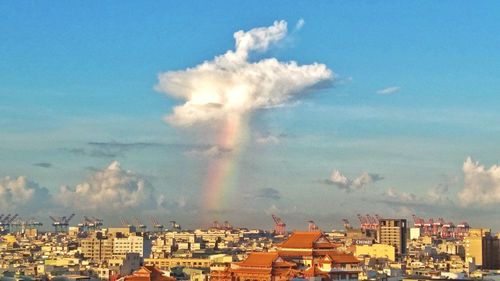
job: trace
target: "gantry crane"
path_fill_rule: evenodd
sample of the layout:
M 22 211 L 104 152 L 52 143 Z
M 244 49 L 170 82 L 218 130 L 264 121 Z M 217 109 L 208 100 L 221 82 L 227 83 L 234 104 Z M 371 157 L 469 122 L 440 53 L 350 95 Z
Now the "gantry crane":
M 284 221 L 280 218 L 272 214 L 272 217 L 275 223 L 274 233 L 277 235 L 285 235 L 286 233 L 286 225 Z
M 53 221 L 52 225 L 54 226 L 55 232 L 55 233 L 66 232 L 68 229 L 69 223 L 71 220 L 75 215 L 74 213 L 68 217 L 64 216 L 55 218 L 57 217 L 49 216 L 49 218 Z
M 309 220 L 308 223 L 308 231 L 310 232 L 319 231 L 319 227 L 317 226 L 313 220 Z
M 157 232 L 162 233 L 164 228 L 164 225 L 159 223 L 158 219 L 154 216 L 152 216 L 150 217 L 151 221 L 152 225 L 153 225 L 153 229 Z

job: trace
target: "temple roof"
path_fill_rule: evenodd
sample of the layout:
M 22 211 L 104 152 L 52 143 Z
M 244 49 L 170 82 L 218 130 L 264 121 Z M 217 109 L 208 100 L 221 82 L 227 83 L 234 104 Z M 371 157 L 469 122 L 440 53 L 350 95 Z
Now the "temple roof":
M 330 252 L 321 259 L 322 262 L 332 262 L 335 264 L 356 264 L 360 263 L 360 259 L 359 261 L 354 255 L 350 254 L 335 252 Z
M 142 266 L 141 268 L 135 271 L 130 275 L 124 277 L 124 281 L 172 281 L 177 280 L 174 278 L 165 276 L 164 277 L 162 272 L 153 266 Z
M 291 267 L 296 264 L 282 260 L 279 256 L 278 252 L 251 252 L 247 258 L 243 261 L 235 264 L 241 267 L 266 267 L 268 268 L 285 266 L 286 267 Z
M 318 231 L 314 231 L 310 232 L 293 232 L 289 238 L 277 246 L 283 248 L 298 248 L 302 249 L 307 248 L 334 248 L 335 244 L 331 243 L 323 233 Z

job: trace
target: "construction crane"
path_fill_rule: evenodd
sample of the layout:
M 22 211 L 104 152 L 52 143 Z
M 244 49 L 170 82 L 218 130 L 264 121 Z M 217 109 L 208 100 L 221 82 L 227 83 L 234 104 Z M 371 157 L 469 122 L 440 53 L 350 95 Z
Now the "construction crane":
M 369 223 L 369 229 L 373 230 L 377 230 L 378 228 L 378 224 L 379 224 L 377 219 L 376 219 L 369 214 L 366 215 L 367 220 Z
M 11 214 L 7 214 L 6 216 L 3 216 L 1 221 L 0 222 L 0 226 L 3 228 L 6 222 L 10 220 L 11 216 Z
M 431 236 L 432 232 L 432 228 L 434 221 L 431 217 L 428 221 L 425 221 L 425 219 L 423 225 L 424 235 L 427 236 Z
M 424 219 L 421 218 L 416 216 L 417 215 L 413 214 L 412 217 L 414 221 L 414 227 L 419 228 L 422 230 L 424 225 Z
M 230 222 L 226 220 L 225 222 L 224 220 L 223 229 L 226 230 L 232 230 L 233 228 L 233 226 L 229 223 Z
M 179 231 L 181 230 L 181 226 L 179 224 L 178 225 L 176 221 L 173 220 L 171 221 L 170 222 L 173 230 L 179 230 Z
M 358 219 L 360 222 L 360 226 L 362 230 L 366 230 L 369 229 L 370 225 L 368 221 L 367 222 L 367 218 L 362 216 L 361 214 L 357 214 Z
M 141 232 L 145 232 L 147 227 L 146 225 L 141 223 L 139 219 L 136 216 L 135 218 L 136 225 L 140 230 Z
M 455 236 L 455 225 L 452 223 L 454 222 L 443 222 L 442 224 L 441 233 L 441 237 L 446 239 L 449 238 L 454 238 Z
M 84 221 L 84 223 L 89 230 L 96 230 L 103 225 L 103 219 L 98 218 L 94 217 L 88 218 L 90 217 L 84 216 L 85 223 Z
M 132 225 L 127 221 L 129 220 L 125 219 L 122 215 L 120 218 L 121 225 L 125 227 L 132 227 Z
M 212 224 L 212 228 L 215 229 L 220 229 L 220 225 L 218 221 L 216 219 Z
M 75 215 L 74 213 L 67 217 L 65 216 L 61 217 L 57 217 L 49 216 L 49 218 L 53 221 L 52 225 L 54 226 L 55 232 L 55 233 L 66 232 L 68 228 L 69 224 L 69 223 L 71 220 Z
M 88 230 L 88 223 L 84 217 L 84 220 L 78 223 L 77 226 L 81 229 L 79 230 L 86 231 Z
M 18 214 L 11 216 L 11 214 L 6 215 L 8 216 L 3 217 L 3 218 L 0 222 L 0 229 L 5 232 L 10 232 L 11 230 L 11 226 L 14 221 L 18 216 Z
M 441 226 L 442 228 L 442 223 L 444 222 L 443 218 L 438 218 L 437 220 L 433 221 L 432 226 L 432 230 L 431 234 L 434 236 L 438 236 L 440 234 Z
M 39 229 L 39 227 L 44 226 L 42 225 L 44 224 L 39 221 L 34 217 L 33 217 L 29 219 L 27 225 L 30 229 L 31 228 Z
M 455 232 L 455 236 L 456 238 L 463 239 L 467 234 L 470 228 L 469 224 L 466 222 L 464 221 L 456 225 Z
M 344 228 L 347 232 L 347 230 L 352 230 L 352 226 L 350 224 L 348 219 L 344 218 L 345 219 L 342 219 Z
M 17 219 L 13 220 L 9 223 L 8 224 L 9 232 L 20 233 L 25 233 L 27 221 L 23 220 L 22 218 L 18 217 Z
M 272 217 L 275 223 L 274 233 L 277 235 L 285 235 L 286 233 L 286 225 L 282 219 L 273 214 L 272 213 Z
M 153 229 L 157 232 L 162 233 L 164 228 L 164 225 L 159 223 L 158 219 L 156 217 L 152 216 L 150 217 L 151 221 L 152 225 L 153 225 Z
M 310 232 L 319 231 L 319 227 L 317 226 L 313 220 L 309 220 L 308 223 L 308 231 Z

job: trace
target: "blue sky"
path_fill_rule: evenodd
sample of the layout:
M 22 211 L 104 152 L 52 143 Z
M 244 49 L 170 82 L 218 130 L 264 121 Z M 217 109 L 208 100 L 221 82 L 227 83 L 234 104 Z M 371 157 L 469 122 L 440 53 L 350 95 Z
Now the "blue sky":
M 284 40 L 250 58 L 255 61 L 273 57 L 281 61 L 295 60 L 300 64 L 323 63 L 336 74 L 332 87 L 301 96 L 293 105 L 252 112 L 249 124 L 249 140 L 237 158 L 227 206 L 213 211 L 208 219 L 231 220 L 237 223 L 271 228 L 270 213 L 274 212 L 296 227 L 305 227 L 304 220 L 315 219 L 325 230 L 340 225 L 343 216 L 355 220 L 355 213 L 378 213 L 383 216 L 419 214 L 428 217 L 445 217 L 451 220 L 470 220 L 481 226 L 500 227 L 487 213 L 498 213 L 497 201 L 463 200 L 465 191 L 500 195 L 500 180 L 494 171 L 469 178 L 463 162 L 470 156 L 487 169 L 498 162 L 500 85 L 497 81 L 500 69 L 497 3 L 490 1 L 475 3 L 460 1 L 379 2 L 367 1 L 300 1 L 291 6 L 288 2 L 249 1 L 243 2 L 217 1 L 204 4 L 193 1 L 153 1 L 149 2 L 97 1 L 75 2 L 1 1 L 0 9 L 0 178 L 25 176 L 54 196 L 63 184 L 73 188 L 79 184 L 97 181 L 96 175 L 116 160 L 124 170 L 131 170 L 135 175 L 131 185 L 143 179 L 154 189 L 153 197 L 164 196 L 167 202 L 159 210 L 135 204 L 128 214 L 138 211 L 145 220 L 150 213 L 159 214 L 166 222 L 173 218 L 192 226 L 207 222 L 198 220 L 203 183 L 211 160 L 198 152 L 213 145 L 213 141 L 204 137 L 207 129 L 184 129 L 162 121 L 181 101 L 154 90 L 160 73 L 185 70 L 234 49 L 233 32 L 272 25 L 275 20 L 286 20 L 289 32 Z M 381 178 L 361 187 L 347 189 L 330 178 L 335 169 L 352 181 L 364 172 Z M 98 209 L 60 206 L 53 200 L 53 212 L 75 211 L 79 214 L 99 215 Z M 11 207 L 25 217 L 30 211 L 44 218 L 48 210 Z M 110 210 L 107 220 L 118 224 L 118 210 Z M 298 30 L 293 27 L 302 18 L 306 24 Z M 377 93 L 394 86 L 393 94 Z M 272 142 L 258 143 L 262 135 Z

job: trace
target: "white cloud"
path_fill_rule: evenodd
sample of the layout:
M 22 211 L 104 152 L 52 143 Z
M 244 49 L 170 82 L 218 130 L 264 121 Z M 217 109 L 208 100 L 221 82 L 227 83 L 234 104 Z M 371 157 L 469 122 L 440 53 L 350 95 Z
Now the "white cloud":
M 81 210 L 122 210 L 127 208 L 148 209 L 153 209 L 157 207 L 155 192 L 154 188 L 144 179 L 132 172 L 127 170 L 123 170 L 118 162 L 114 161 L 111 165 L 104 169 L 95 173 L 86 181 L 77 185 L 73 189 L 63 185 L 56 197 L 59 202 L 66 207 L 75 208 Z
M 29 180 L 25 176 L 15 178 L 7 177 L 0 179 L 0 205 L 4 210 L 23 211 L 36 211 L 51 204 L 51 197 L 48 190 L 34 182 Z
M 387 87 L 379 90 L 378 89 L 377 94 L 384 95 L 388 95 L 398 93 L 401 89 L 400 87 L 396 86 L 390 86 L 392 87 Z
M 305 21 L 303 18 L 300 18 L 296 24 L 295 29 L 298 30 L 302 29 L 303 25 L 304 27 Z
M 349 178 L 343 174 L 338 170 L 333 170 L 330 178 L 325 181 L 326 183 L 336 185 L 337 187 L 346 191 L 361 189 L 383 179 L 384 178 L 377 174 L 372 174 L 364 172 L 353 180 Z
M 463 162 L 464 186 L 458 195 L 460 202 L 465 206 L 473 204 L 491 204 L 500 202 L 500 165 L 492 165 L 489 169 L 475 161 L 470 156 Z
M 226 120 L 234 116 L 238 117 L 258 109 L 277 107 L 288 103 L 298 94 L 318 86 L 322 83 L 332 80 L 333 72 L 323 64 L 298 65 L 295 61 L 281 62 L 274 58 L 263 59 L 255 62 L 249 61 L 249 55 L 253 52 L 264 52 L 272 45 L 283 39 L 287 34 L 287 23 L 283 21 L 276 21 L 272 26 L 256 28 L 246 31 L 234 32 L 235 50 L 229 50 L 224 54 L 194 67 L 179 71 L 169 71 L 158 74 L 159 82 L 156 86 L 157 90 L 175 98 L 182 100 L 184 103 L 173 108 L 173 113 L 166 117 L 166 121 L 177 126 L 190 126 L 195 124 Z
M 393 189 L 394 188 L 390 188 L 382 195 L 392 200 L 397 201 L 402 203 L 405 202 L 414 202 L 416 201 L 418 197 L 414 194 L 413 193 L 399 192 Z
M 199 157 L 203 157 L 214 158 L 221 157 L 231 152 L 231 149 L 224 148 L 216 145 L 214 145 L 207 148 L 198 148 L 189 150 L 185 152 L 185 155 L 190 156 Z
M 260 135 L 256 137 L 255 142 L 259 144 L 278 144 L 281 142 L 280 137 L 274 135 L 268 134 L 270 135 Z

